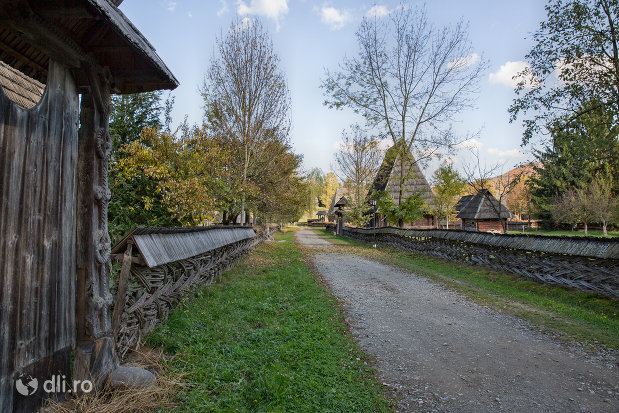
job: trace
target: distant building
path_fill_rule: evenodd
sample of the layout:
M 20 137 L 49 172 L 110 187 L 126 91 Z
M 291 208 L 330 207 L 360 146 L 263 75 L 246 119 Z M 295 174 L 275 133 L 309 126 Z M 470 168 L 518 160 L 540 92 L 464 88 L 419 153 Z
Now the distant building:
M 505 205 L 499 205 L 499 201 L 487 190 L 483 189 L 476 194 L 471 196 L 464 197 L 457 203 L 461 205 L 457 218 L 462 219 L 462 228 L 468 231 L 491 232 L 503 232 L 503 225 L 507 223 L 507 219 L 512 218 L 512 214 Z M 469 197 L 468 202 L 465 198 Z

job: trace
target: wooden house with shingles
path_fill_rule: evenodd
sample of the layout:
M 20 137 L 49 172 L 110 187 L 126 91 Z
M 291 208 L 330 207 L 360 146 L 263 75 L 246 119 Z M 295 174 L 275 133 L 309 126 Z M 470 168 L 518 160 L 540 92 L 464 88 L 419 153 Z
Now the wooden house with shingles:
M 491 232 L 503 232 L 508 219 L 513 217 L 512 213 L 491 194 L 487 189 L 483 189 L 473 196 L 470 197 L 468 201 L 460 210 L 456 218 L 462 219 L 462 228 L 468 231 Z
M 107 224 L 107 210 L 110 199 L 107 174 L 111 143 L 109 132 L 110 95 L 176 88 L 178 82 L 149 43 L 117 7 L 123 0 L 0 0 L 0 95 L 0 412 L 35 412 L 47 395 L 41 387 L 29 398 L 16 392 L 16 379 L 20 374 L 43 381 L 58 373 L 81 381 L 90 379 L 97 388 L 121 370 L 111 330 L 110 315 L 109 262 L 111 250 Z
M 423 198 L 430 207 L 434 202 L 434 195 L 431 188 L 413 156 L 410 151 L 402 163 L 399 153 L 398 148 L 394 145 L 386 151 L 386 154 L 368 194 L 368 203 L 371 195 L 377 191 L 387 191 L 397 206 L 399 205 L 400 193 L 400 182 L 404 181 L 402 198 L 406 199 L 416 193 L 421 192 Z M 423 228 L 430 228 L 435 226 L 435 221 L 433 216 L 426 213 L 423 217 L 411 223 L 405 223 L 405 226 L 409 226 Z M 384 225 L 384 221 L 382 218 L 378 221 Z

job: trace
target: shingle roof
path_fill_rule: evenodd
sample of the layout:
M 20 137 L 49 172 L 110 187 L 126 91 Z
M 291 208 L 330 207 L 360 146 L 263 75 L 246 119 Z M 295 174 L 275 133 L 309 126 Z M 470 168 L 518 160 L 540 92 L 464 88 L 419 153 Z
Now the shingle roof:
M 474 195 L 467 195 L 460 198 L 460 199 L 455 206 L 455 210 L 458 212 L 460 212 L 468 203 L 472 198 L 473 200 Z
M 457 216 L 457 218 L 464 219 L 499 219 L 499 202 L 488 190 L 484 189 L 478 192 L 460 211 Z M 506 206 L 501 204 L 500 207 L 500 218 L 503 219 L 513 217 L 512 213 L 508 210 Z

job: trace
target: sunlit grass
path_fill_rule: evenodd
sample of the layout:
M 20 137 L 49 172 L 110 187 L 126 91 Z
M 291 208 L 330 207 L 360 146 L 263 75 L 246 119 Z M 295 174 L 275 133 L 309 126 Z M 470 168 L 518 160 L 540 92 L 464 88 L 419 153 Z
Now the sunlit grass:
M 366 359 L 348 332 L 335 299 L 317 280 L 297 249 L 291 231 L 275 235 L 278 242 L 266 243 L 223 275 L 220 281 L 199 291 L 194 300 L 179 307 L 162 326 L 156 329 L 149 338 L 149 344 L 162 347 L 169 354 L 174 355 L 166 367 L 172 371 L 182 372 L 188 385 L 178 395 L 178 411 L 305 412 L 357 412 L 392 411 Z

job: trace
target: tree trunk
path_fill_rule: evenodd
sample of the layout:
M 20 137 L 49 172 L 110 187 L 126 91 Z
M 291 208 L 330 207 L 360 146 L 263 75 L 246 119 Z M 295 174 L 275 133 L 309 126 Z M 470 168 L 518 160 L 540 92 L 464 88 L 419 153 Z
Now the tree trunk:
M 607 223 L 606 221 L 602 221 L 603 235 L 605 236 L 609 235 L 607 233 Z
M 584 234 L 585 236 L 588 235 L 588 226 L 587 222 L 584 222 Z

